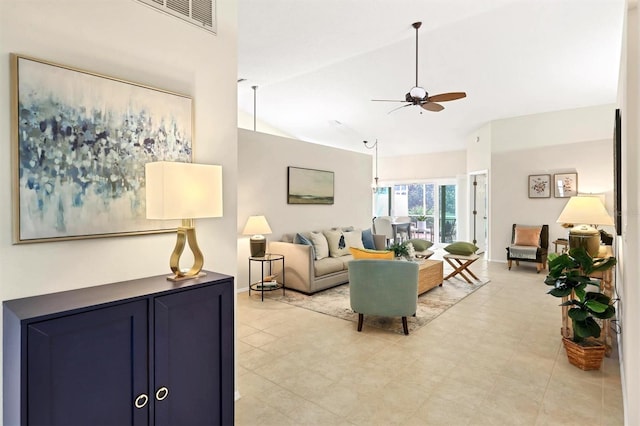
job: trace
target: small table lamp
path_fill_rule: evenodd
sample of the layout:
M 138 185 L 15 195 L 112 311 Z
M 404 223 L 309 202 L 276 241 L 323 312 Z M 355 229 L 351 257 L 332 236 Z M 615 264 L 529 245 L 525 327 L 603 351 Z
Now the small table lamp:
M 253 235 L 250 239 L 250 251 L 252 257 L 263 257 L 266 253 L 266 239 L 263 234 L 271 234 L 272 231 L 265 217 L 263 216 L 250 216 L 243 231 L 243 235 Z
M 221 217 L 223 212 L 222 195 L 222 167 L 217 165 L 209 165 L 175 162 L 153 162 L 145 164 L 146 188 L 146 218 L 151 219 L 160 219 L 164 220 L 181 219 L 183 224 L 177 230 L 177 242 L 170 259 L 170 268 L 175 275 L 166 279 L 176 281 L 204 276 L 201 272 L 204 262 L 203 255 L 198 246 L 196 239 L 194 218 Z M 181 269 L 179 265 L 180 257 L 187 242 L 194 256 L 194 265 L 189 269 Z
M 613 218 L 609 215 L 600 198 L 593 196 L 575 196 L 570 198 L 557 220 L 557 223 L 563 223 L 574 224 L 574 227 L 569 230 L 569 248 L 584 247 L 589 254 L 593 257 L 598 255 L 600 242 L 600 232 L 594 227 L 597 225 L 614 225 Z

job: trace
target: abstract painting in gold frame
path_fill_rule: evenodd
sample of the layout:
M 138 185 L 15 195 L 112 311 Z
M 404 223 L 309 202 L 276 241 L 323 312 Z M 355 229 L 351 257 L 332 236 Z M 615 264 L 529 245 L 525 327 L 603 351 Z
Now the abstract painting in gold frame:
M 144 163 L 157 160 L 191 162 L 193 147 L 193 99 L 187 96 L 120 79 L 20 55 L 11 54 L 11 92 L 13 177 L 14 243 L 23 243 L 168 232 L 177 228 L 177 221 L 152 221 L 145 218 Z

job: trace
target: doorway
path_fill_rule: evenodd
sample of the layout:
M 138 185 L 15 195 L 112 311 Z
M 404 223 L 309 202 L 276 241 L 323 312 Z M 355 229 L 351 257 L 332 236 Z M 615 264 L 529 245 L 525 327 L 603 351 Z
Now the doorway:
M 471 233 L 472 241 L 478 248 L 477 254 L 483 253 L 487 250 L 488 244 L 488 223 L 487 172 L 470 175 L 471 215 Z

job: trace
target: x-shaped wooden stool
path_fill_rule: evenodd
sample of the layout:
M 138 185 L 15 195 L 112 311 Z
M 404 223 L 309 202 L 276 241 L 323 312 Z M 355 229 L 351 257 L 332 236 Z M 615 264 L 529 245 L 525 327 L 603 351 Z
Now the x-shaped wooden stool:
M 480 258 L 480 256 L 475 254 L 469 255 L 465 255 L 447 254 L 442 257 L 454 268 L 454 271 L 445 277 L 444 280 L 451 278 L 459 274 L 470 284 L 472 284 L 470 278 L 465 275 L 465 271 L 467 273 L 476 280 L 480 279 L 470 270 L 468 268 L 470 265 Z

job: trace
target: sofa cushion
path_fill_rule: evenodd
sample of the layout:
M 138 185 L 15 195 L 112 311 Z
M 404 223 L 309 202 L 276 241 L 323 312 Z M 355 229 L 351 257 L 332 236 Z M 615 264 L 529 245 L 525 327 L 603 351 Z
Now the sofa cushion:
M 343 270 L 348 270 L 348 266 L 350 261 L 355 259 L 354 258 L 351 254 L 347 254 L 349 255 L 342 256 L 339 258 L 338 258 L 343 264 Z
M 394 252 L 391 250 L 382 250 L 360 249 L 352 247 L 349 249 L 354 259 L 394 259 Z
M 280 241 L 285 242 L 291 243 L 295 243 L 295 238 L 296 234 L 294 233 L 287 233 L 283 234 L 280 240 Z
M 363 247 L 367 249 L 376 249 L 372 231 L 370 227 L 369 229 L 363 230 L 362 233 L 362 239 Z
M 357 229 L 351 231 L 347 231 L 343 232 L 346 242 L 347 247 L 352 247 L 359 248 L 363 249 L 364 247 L 362 239 L 362 231 Z
M 433 244 L 432 242 L 427 240 L 421 239 L 411 239 L 407 242 L 410 242 L 413 246 L 416 251 L 424 251 L 430 248 Z
M 344 232 L 340 230 L 324 230 L 323 233 L 326 238 L 328 245 L 329 255 L 332 257 L 339 257 L 349 253 Z
M 448 245 L 443 249 L 449 253 L 460 255 L 470 255 L 475 253 L 479 248 L 473 244 L 468 242 L 464 242 L 460 241 L 461 242 L 455 242 Z
M 306 236 L 300 233 L 297 233 L 294 238 L 293 243 L 311 246 L 311 253 L 314 260 L 316 256 L 312 241 Z
M 328 245 L 327 240 L 323 233 L 319 232 L 309 232 L 310 239 L 313 245 L 315 253 L 315 259 L 320 260 L 329 256 L 329 249 Z
M 344 266 L 342 260 L 339 258 L 327 257 L 322 259 L 314 261 L 314 272 L 316 277 L 324 276 L 331 273 L 335 273 L 344 270 Z

